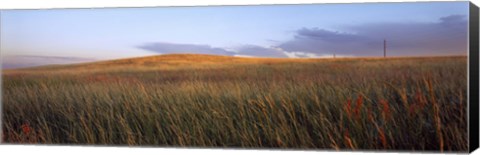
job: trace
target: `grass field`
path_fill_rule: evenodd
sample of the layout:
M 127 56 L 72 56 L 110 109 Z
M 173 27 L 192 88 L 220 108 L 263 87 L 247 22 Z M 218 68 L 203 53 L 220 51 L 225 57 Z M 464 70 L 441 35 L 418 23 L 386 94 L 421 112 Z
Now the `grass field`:
M 196 147 L 270 148 L 311 149 L 398 150 L 468 151 L 467 118 L 467 57 L 389 58 L 283 59 L 244 58 L 202 55 L 165 55 L 160 56 L 71 65 L 39 67 L 28 69 L 4 70 L 2 76 L 2 123 L 3 141 L 7 143 L 61 144 Z

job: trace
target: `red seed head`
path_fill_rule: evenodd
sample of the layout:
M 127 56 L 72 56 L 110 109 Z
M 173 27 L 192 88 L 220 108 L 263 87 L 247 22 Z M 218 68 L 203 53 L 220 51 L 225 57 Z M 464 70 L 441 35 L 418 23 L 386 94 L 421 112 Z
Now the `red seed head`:
M 381 141 L 384 148 L 386 149 L 387 145 L 387 140 L 384 132 L 382 128 L 380 128 L 379 131 L 379 135 L 380 141 Z
M 409 116 L 411 116 L 415 113 L 416 105 L 415 104 L 411 104 L 409 107 Z
M 30 126 L 27 124 L 23 124 L 21 127 L 24 134 L 29 134 L 31 130 Z
M 415 96 L 416 99 L 419 104 L 419 109 L 423 109 L 428 103 L 425 98 L 420 91 L 417 91 L 416 95 Z
M 344 131 L 344 137 L 349 138 L 350 138 L 349 131 L 347 127 Z
M 356 117 L 359 117 L 360 110 L 362 106 L 363 102 L 363 96 L 361 95 L 359 95 L 356 102 L 356 107 L 355 111 Z
M 383 109 L 382 107 L 382 112 L 385 116 L 386 117 L 388 118 L 390 115 L 390 110 L 389 103 L 385 100 L 381 99 L 383 100 L 380 100 L 380 104 L 381 102 Z
M 345 107 L 345 112 L 346 112 L 348 117 L 350 118 L 351 116 L 351 110 L 352 112 L 351 107 L 351 99 L 349 99 L 348 98 L 347 103 Z

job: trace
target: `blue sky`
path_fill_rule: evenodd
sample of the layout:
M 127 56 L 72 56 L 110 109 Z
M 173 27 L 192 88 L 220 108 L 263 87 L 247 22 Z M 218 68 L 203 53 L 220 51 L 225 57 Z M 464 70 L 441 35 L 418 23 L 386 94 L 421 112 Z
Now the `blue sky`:
M 196 53 L 241 56 L 268 57 L 323 57 L 335 54 L 339 56 L 380 56 L 383 49 L 383 39 L 387 39 L 390 55 L 395 56 L 460 55 L 466 55 L 467 43 L 468 2 L 424 2 L 420 3 L 379 3 L 345 4 L 293 5 L 233 6 L 132 8 L 88 9 L 15 10 L 1 10 L 1 45 L 2 63 L 4 68 L 12 68 L 59 63 L 71 63 L 175 53 Z

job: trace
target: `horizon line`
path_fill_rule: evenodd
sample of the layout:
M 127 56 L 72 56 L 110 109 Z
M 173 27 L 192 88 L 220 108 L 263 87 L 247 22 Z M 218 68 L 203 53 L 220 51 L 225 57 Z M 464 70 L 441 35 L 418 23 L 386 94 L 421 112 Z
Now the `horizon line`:
M 133 59 L 139 59 L 151 57 L 161 57 L 165 56 L 184 55 L 189 55 L 194 56 L 196 55 L 201 56 L 224 57 L 230 57 L 244 59 L 275 59 L 286 60 L 291 59 L 289 60 L 298 59 L 308 60 L 316 59 L 323 60 L 358 59 L 391 59 L 414 58 L 428 58 L 451 57 L 469 57 L 468 53 L 465 55 L 437 55 L 415 56 L 385 56 L 387 57 L 381 56 L 348 56 L 334 57 L 333 55 L 330 57 L 325 56 L 317 57 L 284 57 L 280 58 L 276 57 L 264 57 L 246 56 L 224 55 L 207 54 L 189 53 L 170 53 L 166 54 L 161 54 L 146 56 L 137 56 L 125 58 L 107 59 L 91 59 L 92 61 L 83 62 L 63 63 L 50 64 L 31 66 L 12 68 L 4 68 L 4 63 L 1 63 L 1 69 L 2 71 L 22 69 L 30 69 L 40 67 L 58 66 L 67 65 L 75 65 L 95 63 L 103 62 L 118 61 Z M 44 56 L 47 57 L 61 57 L 59 56 Z M 13 56 L 26 56 L 24 55 L 10 55 Z M 28 57 L 32 57 L 30 54 Z M 65 58 L 64 56 L 60 58 Z

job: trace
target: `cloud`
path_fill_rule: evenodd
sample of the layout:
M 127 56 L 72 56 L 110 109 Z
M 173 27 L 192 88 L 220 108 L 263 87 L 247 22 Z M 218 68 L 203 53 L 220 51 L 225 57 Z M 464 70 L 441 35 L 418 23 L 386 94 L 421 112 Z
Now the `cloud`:
M 148 43 L 137 47 L 138 48 L 157 53 L 166 54 L 179 53 L 202 54 L 225 55 L 233 56 L 235 55 L 239 56 L 254 57 L 287 57 L 283 50 L 276 48 L 263 47 L 255 45 L 243 45 L 230 49 L 221 48 L 215 47 L 208 45 L 188 44 L 172 43 L 160 42 L 155 43 Z
M 11 56 L 7 56 L 11 58 L 15 58 L 34 59 L 52 60 L 73 61 L 89 61 L 96 60 L 91 58 L 75 57 L 71 57 L 53 56 L 47 56 L 29 55 L 15 55 Z
M 91 62 L 96 60 L 91 58 L 76 57 L 72 57 L 50 56 L 28 55 L 12 55 L 10 56 L 6 56 L 2 58 L 2 68 L 6 69 L 10 69 L 21 68 L 39 66 L 57 64 L 65 64 L 76 63 Z
M 346 32 L 333 31 L 319 28 L 303 28 L 296 31 L 294 38 L 285 42 L 281 43 L 276 46 L 286 51 L 301 51 L 305 53 L 312 53 L 318 55 L 324 55 L 336 53 L 338 55 L 373 56 L 379 56 L 383 55 L 383 40 L 387 39 L 387 49 L 389 55 L 400 56 L 425 55 L 457 55 L 466 54 L 467 48 L 467 28 L 468 22 L 465 15 L 453 15 L 440 18 L 437 22 L 423 23 L 378 23 L 350 26 L 346 28 Z
M 139 46 L 138 47 L 138 48 L 153 52 L 164 54 L 179 53 L 201 54 L 205 54 L 224 55 L 230 55 L 234 54 L 230 51 L 226 50 L 222 48 L 216 48 L 212 47 L 209 45 L 186 44 L 171 43 L 163 42 L 158 42 L 154 43 L 149 43 Z
M 302 28 L 297 30 L 291 40 L 284 41 L 268 40 L 276 44 L 274 46 L 266 47 L 248 44 L 233 48 L 220 48 L 207 45 L 189 44 L 169 43 L 165 42 L 149 43 L 139 46 L 138 48 L 161 54 L 178 53 L 208 54 L 221 55 L 257 57 L 290 57 L 294 58 L 311 57 L 333 57 L 334 54 L 339 57 L 364 56 L 383 56 L 383 40 L 387 39 L 387 55 L 392 56 L 420 56 L 443 55 L 465 55 L 467 50 L 467 38 L 468 22 L 465 15 L 452 15 L 440 18 L 435 22 L 385 23 L 374 23 L 359 25 L 347 25 L 343 27 L 343 31 L 318 28 Z
M 304 28 L 303 28 L 297 31 L 297 35 L 295 37 L 299 39 L 310 39 L 320 40 L 326 42 L 334 43 L 339 42 L 348 42 L 359 41 L 364 39 L 366 38 L 355 34 L 348 33 L 335 31 L 336 32 L 317 28 L 310 29 Z
M 279 58 L 288 57 L 285 53 L 281 48 L 268 47 L 264 47 L 255 45 L 244 45 L 235 49 L 236 51 L 236 55 L 248 56 L 255 57 L 275 57 Z
M 285 52 L 286 55 L 290 58 L 334 58 L 334 55 L 332 54 L 328 54 L 318 55 L 314 53 L 303 52 L 299 51 L 296 51 L 292 52 Z M 335 58 L 354 57 L 351 55 L 341 55 L 335 54 Z

